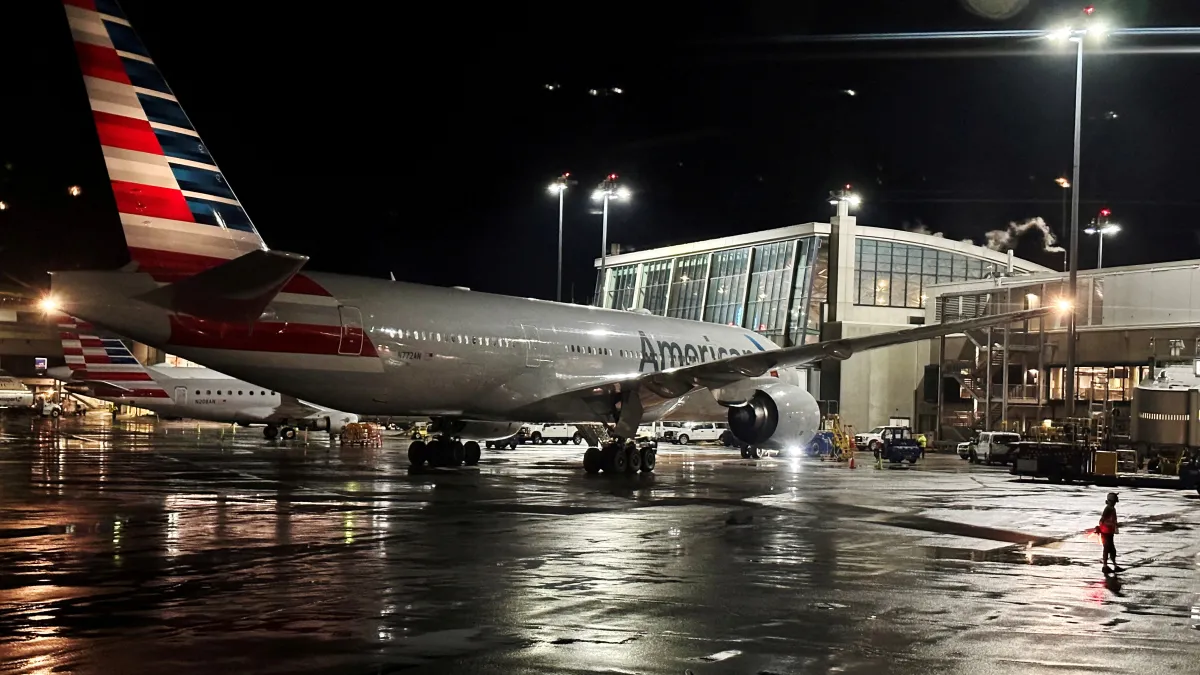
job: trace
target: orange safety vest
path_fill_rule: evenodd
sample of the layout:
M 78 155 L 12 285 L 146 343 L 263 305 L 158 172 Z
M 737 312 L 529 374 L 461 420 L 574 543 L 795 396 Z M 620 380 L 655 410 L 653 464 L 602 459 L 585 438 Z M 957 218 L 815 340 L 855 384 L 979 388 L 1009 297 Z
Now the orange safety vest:
M 1118 529 L 1115 511 L 1114 511 L 1111 517 L 1102 516 L 1100 520 L 1098 529 L 1101 534 L 1115 535 Z

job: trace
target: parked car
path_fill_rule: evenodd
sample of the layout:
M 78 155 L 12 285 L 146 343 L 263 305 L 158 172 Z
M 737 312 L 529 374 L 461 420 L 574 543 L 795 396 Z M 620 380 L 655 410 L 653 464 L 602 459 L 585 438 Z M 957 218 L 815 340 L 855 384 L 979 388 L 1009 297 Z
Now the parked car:
M 1008 462 L 1010 457 L 1010 446 L 1021 440 L 1019 434 L 1012 432 L 990 432 L 986 431 L 980 433 L 973 446 L 969 451 L 969 457 L 972 463 L 981 463 L 992 464 L 998 462 L 1004 464 Z
M 685 445 L 693 441 L 706 442 L 724 441 L 732 436 L 728 432 L 728 424 L 717 422 L 698 422 L 686 424 L 678 430 L 675 440 L 677 444 Z
M 532 443 L 539 444 L 548 442 L 555 443 L 563 443 L 572 442 L 577 445 L 582 444 L 585 438 L 575 425 L 567 424 L 529 424 L 522 427 L 521 431 L 525 433 L 525 439 Z

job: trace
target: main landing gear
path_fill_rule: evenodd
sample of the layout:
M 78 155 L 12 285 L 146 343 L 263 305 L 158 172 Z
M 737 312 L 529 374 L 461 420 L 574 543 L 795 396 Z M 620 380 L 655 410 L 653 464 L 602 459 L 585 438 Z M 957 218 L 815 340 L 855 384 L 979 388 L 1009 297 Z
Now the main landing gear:
M 410 465 L 415 468 L 424 466 L 427 461 L 430 467 L 455 467 L 464 465 L 473 466 L 479 463 L 481 456 L 481 449 L 479 444 L 474 441 L 463 442 L 459 440 L 446 437 L 436 437 L 426 441 L 416 440 L 411 443 L 408 450 Z
M 286 440 L 291 440 L 295 438 L 297 434 L 296 428 L 289 425 L 277 426 L 273 424 L 269 424 L 264 427 L 263 431 L 265 439 L 272 440 L 280 437 Z
M 585 471 L 590 475 L 603 471 L 607 473 L 622 473 L 653 472 L 656 462 L 656 448 L 654 443 L 646 443 L 641 446 L 631 440 L 615 439 L 598 448 L 592 447 L 585 451 L 583 461 Z

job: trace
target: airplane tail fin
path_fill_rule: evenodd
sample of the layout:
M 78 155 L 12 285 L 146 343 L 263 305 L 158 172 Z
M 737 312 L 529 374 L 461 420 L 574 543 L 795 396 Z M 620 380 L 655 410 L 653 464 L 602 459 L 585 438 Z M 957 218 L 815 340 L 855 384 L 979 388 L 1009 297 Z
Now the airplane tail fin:
M 90 385 L 97 396 L 121 397 L 168 398 L 168 393 L 153 377 L 150 371 L 136 359 L 121 339 L 113 337 L 101 337 L 93 325 L 65 315 L 58 323 L 59 333 L 67 365 L 72 374 L 71 382 Z
M 70 28 L 131 259 L 138 271 L 150 273 L 159 281 L 172 282 L 212 268 L 249 252 L 268 249 L 139 38 L 114 0 L 62 0 Z

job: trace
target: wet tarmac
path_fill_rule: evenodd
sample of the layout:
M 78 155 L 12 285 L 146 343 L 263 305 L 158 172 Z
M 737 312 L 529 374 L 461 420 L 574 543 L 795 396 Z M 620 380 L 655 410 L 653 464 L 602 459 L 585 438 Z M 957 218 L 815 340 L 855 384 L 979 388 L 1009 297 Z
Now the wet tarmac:
M 100 415 L 55 423 L 6 418 L 0 438 L 0 673 L 735 673 L 1196 673 L 1200 669 L 1200 501 L 1194 493 L 1140 489 L 1121 492 L 1120 577 L 1104 577 L 1099 566 L 1100 546 L 1082 533 L 1096 523 L 1106 489 L 1015 480 L 1000 468 L 970 466 L 953 455 L 931 456 L 919 468 L 876 470 L 804 460 L 744 460 L 721 448 L 661 446 L 656 473 L 613 477 L 583 475 L 576 446 L 528 446 L 515 451 L 486 451 L 480 468 L 409 473 L 403 437 L 389 437 L 382 448 L 331 448 L 322 433 L 307 442 L 267 443 L 258 430 L 181 423 L 117 422 Z

